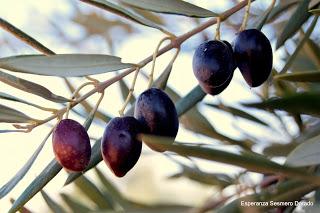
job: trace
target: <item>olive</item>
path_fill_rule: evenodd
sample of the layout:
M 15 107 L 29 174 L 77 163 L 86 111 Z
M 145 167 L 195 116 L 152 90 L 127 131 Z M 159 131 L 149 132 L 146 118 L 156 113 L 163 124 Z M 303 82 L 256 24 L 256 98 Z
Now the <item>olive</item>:
M 53 132 L 52 141 L 53 145 L 53 149 L 57 162 L 67 170 L 73 172 L 79 172 L 84 170 L 87 166 L 90 160 L 91 152 L 90 140 L 86 130 L 80 123 L 71 119 L 63 119 L 58 123 Z
M 117 117 L 110 120 L 106 127 L 102 138 L 101 147 L 101 151 L 104 161 L 117 177 L 122 177 L 127 174 L 128 171 L 132 169 L 137 162 L 141 154 L 142 142 L 138 138 L 138 134 L 142 133 L 142 128 L 140 123 L 133 117 L 129 116 L 124 117 Z
M 266 36 L 260 31 L 256 29 L 249 29 L 243 31 L 238 34 L 235 40 L 234 45 L 234 53 L 237 65 L 248 85 L 252 87 L 257 87 L 264 83 L 268 78 L 271 72 L 273 64 L 273 57 L 272 50 L 270 42 Z

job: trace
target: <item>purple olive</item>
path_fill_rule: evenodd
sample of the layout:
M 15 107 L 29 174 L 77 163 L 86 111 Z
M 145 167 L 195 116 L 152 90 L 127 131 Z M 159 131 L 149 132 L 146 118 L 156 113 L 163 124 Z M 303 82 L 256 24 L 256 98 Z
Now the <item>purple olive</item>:
M 173 102 L 167 94 L 161 90 L 156 88 L 152 88 L 143 92 L 138 98 L 135 105 L 135 110 L 134 115 L 137 120 L 143 124 L 144 128 L 144 133 L 153 135 L 173 138 L 172 143 L 176 137 L 179 127 L 179 122 L 177 112 Z M 161 152 L 165 151 L 165 149 L 154 144 L 152 142 L 144 141 L 151 149 Z
M 218 87 L 224 84 L 229 78 L 234 70 L 235 66 L 234 58 L 232 50 L 225 42 L 217 40 L 211 40 L 213 41 L 208 41 L 201 44 L 199 46 L 196 50 L 193 57 L 193 71 L 195 76 L 201 85 L 205 85 L 211 87 Z
M 271 72 L 273 64 L 273 57 L 272 50 L 270 42 L 266 36 L 260 31 L 255 29 L 249 29 L 243 31 L 239 33 L 235 40 L 234 53 L 237 65 L 241 72 L 248 85 L 252 87 L 257 87 L 264 83 L 268 78 Z
M 233 73 L 232 71 L 231 75 L 226 82 L 221 85 L 217 87 L 212 87 L 208 85 L 200 83 L 199 84 L 203 91 L 208 94 L 213 95 L 217 95 L 224 91 L 227 88 L 231 81 L 233 77 Z
M 137 162 L 140 156 L 142 147 L 142 142 L 138 138 L 138 134 L 140 134 L 142 130 L 141 124 L 133 117 L 117 117 L 110 120 L 106 127 L 102 138 L 101 149 L 102 154 L 104 161 L 117 177 L 123 177 L 128 171 L 132 169 Z
M 54 128 L 52 139 L 53 149 L 57 162 L 67 170 L 73 172 L 79 172 L 84 170 L 87 166 L 90 160 L 91 152 L 90 140 L 86 130 L 81 124 L 76 121 L 69 119 L 65 119 L 60 121 L 58 125 Z

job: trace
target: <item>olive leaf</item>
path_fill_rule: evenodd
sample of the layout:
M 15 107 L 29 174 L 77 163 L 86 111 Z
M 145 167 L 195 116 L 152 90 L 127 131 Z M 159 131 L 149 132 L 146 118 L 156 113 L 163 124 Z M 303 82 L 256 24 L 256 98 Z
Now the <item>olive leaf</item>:
M 84 176 L 80 176 L 75 182 L 75 186 L 83 192 L 83 196 L 84 195 L 96 204 L 101 209 L 113 209 L 115 206 L 115 204 L 110 195 L 103 193 L 87 178 Z
M 308 11 L 318 16 L 320 15 L 320 9 L 315 9 Z
M 54 94 L 49 90 L 43 86 L 40 85 L 30 81 L 24 80 L 26 79 L 19 78 L 13 75 L 3 72 L 0 71 L 0 81 L 18 89 L 22 90 L 22 91 L 30 93 L 41 97 L 54 102 L 61 103 L 68 102 L 69 100 L 68 99 L 58 95 Z M 24 103 L 30 103 L 25 101 Z
M 149 135 L 142 135 L 142 140 L 157 144 L 157 146 L 160 146 L 169 151 L 171 151 L 183 156 L 195 157 L 212 161 L 215 161 L 232 165 L 244 168 L 250 171 L 261 173 L 280 173 L 287 177 L 298 178 L 307 181 L 311 183 L 315 183 L 320 180 L 320 177 L 315 176 L 301 169 L 287 166 L 285 165 L 281 165 L 266 158 L 261 155 L 254 153 L 244 152 L 241 154 L 236 154 L 206 147 L 196 146 L 191 143 L 181 143 L 183 142 L 168 143 L 168 141 L 172 141 L 172 138 L 161 137 L 157 136 Z
M 243 105 L 248 107 L 252 107 L 262 109 L 268 109 L 273 110 L 277 109 L 280 110 L 284 110 L 288 112 L 295 113 L 306 114 L 318 116 L 320 115 L 319 109 L 320 107 L 320 97 L 319 93 L 303 92 L 301 93 L 294 94 L 292 95 L 288 95 L 281 98 L 273 98 L 266 100 L 262 102 L 250 103 L 244 103 Z
M 163 31 L 163 29 L 162 28 L 151 21 L 147 19 L 142 18 L 129 11 L 124 8 L 109 1 L 105 0 L 79 0 L 81 1 L 95 6 L 110 12 L 118 15 L 135 22 L 143 25 L 157 29 Z
M 10 123 L 28 123 L 32 121 L 34 121 L 36 120 L 19 111 L 6 106 L 0 104 L 0 124 L 1 122 Z
M 46 203 L 51 210 L 55 213 L 65 213 L 66 211 L 56 202 L 48 195 L 45 191 L 41 190 L 41 194 Z
M 320 82 L 320 70 L 318 71 L 308 71 L 289 73 L 277 75 L 273 78 L 276 80 L 283 80 L 297 82 Z
M 63 200 L 74 213 L 84 213 L 93 212 L 93 210 L 92 210 L 81 202 L 74 199 L 68 195 L 64 193 L 61 193 L 60 195 Z
M 14 101 L 29 105 L 39 109 L 40 109 L 44 108 L 38 105 L 27 101 L 13 96 L 2 92 L 0 92 L 0 99 L 11 100 L 9 101 Z
M 17 72 L 28 73 L 33 74 L 50 76 L 71 77 L 84 76 L 109 72 L 123 69 L 133 67 L 133 65 L 128 63 L 122 63 L 121 58 L 114 56 L 107 55 L 89 54 L 57 54 L 49 56 L 41 55 L 27 55 L 13 56 L 4 58 L 0 58 L 0 68 L 1 68 Z
M 120 0 L 123 2 L 144 10 L 156 12 L 161 13 L 166 13 L 171 14 L 182 15 L 192 17 L 214 17 L 219 15 L 208 10 L 189 3 L 182 0 L 164 0 L 160 1 L 158 0 Z
M 310 1 L 311 0 L 302 0 L 299 4 L 297 8 L 291 16 L 289 20 L 284 28 L 277 41 L 276 46 L 277 50 L 280 46 L 282 46 L 286 40 L 294 35 L 300 28 L 303 23 L 310 17 L 311 13 L 308 12 L 308 8 Z
M 303 166 L 315 165 L 320 164 L 319 152 L 320 142 L 320 135 L 317 136 L 312 138 L 306 141 L 298 146 L 287 156 L 286 163 L 287 165 L 300 167 Z

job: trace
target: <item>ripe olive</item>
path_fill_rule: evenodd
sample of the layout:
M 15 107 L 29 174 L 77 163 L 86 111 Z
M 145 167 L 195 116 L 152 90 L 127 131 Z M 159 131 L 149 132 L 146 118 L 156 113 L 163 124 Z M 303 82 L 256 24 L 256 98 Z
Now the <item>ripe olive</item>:
M 63 166 L 67 171 L 78 172 L 83 171 L 87 166 L 90 160 L 91 152 L 90 140 L 86 130 L 80 123 L 71 119 L 65 119 L 61 120 L 55 128 L 53 132 L 52 138 L 53 148 L 56 159 L 62 167 Z
M 142 128 L 140 123 L 133 117 L 126 116 L 128 117 L 117 117 L 110 120 L 106 127 L 102 138 L 101 149 L 102 154 L 104 161 L 117 177 L 123 177 L 130 170 L 131 170 L 138 160 L 140 156 L 142 147 L 142 142 L 138 138 L 138 134 L 142 133 Z
M 264 83 L 268 78 L 272 70 L 273 58 L 272 50 L 270 42 L 266 36 L 260 31 L 255 29 L 249 29 L 243 31 L 239 33 L 235 40 L 234 45 L 234 53 L 237 65 L 241 72 L 248 85 L 252 87 L 257 87 Z
M 177 112 L 173 102 L 167 94 L 161 90 L 156 88 L 152 88 L 143 92 L 138 98 L 135 105 L 135 110 L 134 115 L 137 120 L 143 124 L 144 128 L 144 133 L 160 136 L 168 137 L 173 138 L 172 143 L 177 134 L 179 126 L 179 122 Z M 152 149 L 161 152 L 166 151 L 162 148 L 161 148 L 155 144 L 149 143 L 147 141 L 143 141 Z
M 200 84 L 214 88 L 214 87 L 218 87 L 224 84 L 228 80 L 235 68 L 234 56 L 232 50 L 229 45 L 222 41 L 216 40 L 211 40 L 213 41 L 208 41 L 201 44 L 199 46 L 196 50 L 193 57 L 193 71 L 195 76 Z

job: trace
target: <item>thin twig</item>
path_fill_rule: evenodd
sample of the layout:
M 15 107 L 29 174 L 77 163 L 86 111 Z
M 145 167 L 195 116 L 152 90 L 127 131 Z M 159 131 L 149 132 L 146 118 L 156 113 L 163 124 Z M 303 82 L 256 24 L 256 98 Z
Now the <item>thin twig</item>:
M 202 24 L 188 32 L 177 37 L 170 43 L 158 51 L 157 57 L 161 55 L 174 48 L 178 48 L 185 41 L 191 37 L 211 26 L 217 23 L 217 18 L 213 18 Z M 40 43 L 17 28 L 1 19 L 0 27 L 5 29 L 14 35 L 21 40 L 25 42 L 41 52 L 48 55 L 54 54 L 54 52 L 45 47 Z M 118 75 L 101 83 L 93 89 L 82 96 L 75 101 L 70 104 L 70 108 L 72 108 L 81 102 L 97 92 L 100 92 L 104 90 L 109 86 L 114 83 L 120 80 L 137 69 L 135 66 L 124 71 Z M 244 0 L 230 9 L 226 11 L 220 15 L 221 22 L 223 21 L 247 5 L 250 0 Z M 57 117 L 62 116 L 66 111 L 68 107 L 64 107 L 55 114 L 33 125 L 34 128 L 45 123 L 50 121 Z M 153 60 L 153 54 L 140 62 L 139 65 L 140 68 L 145 66 Z

